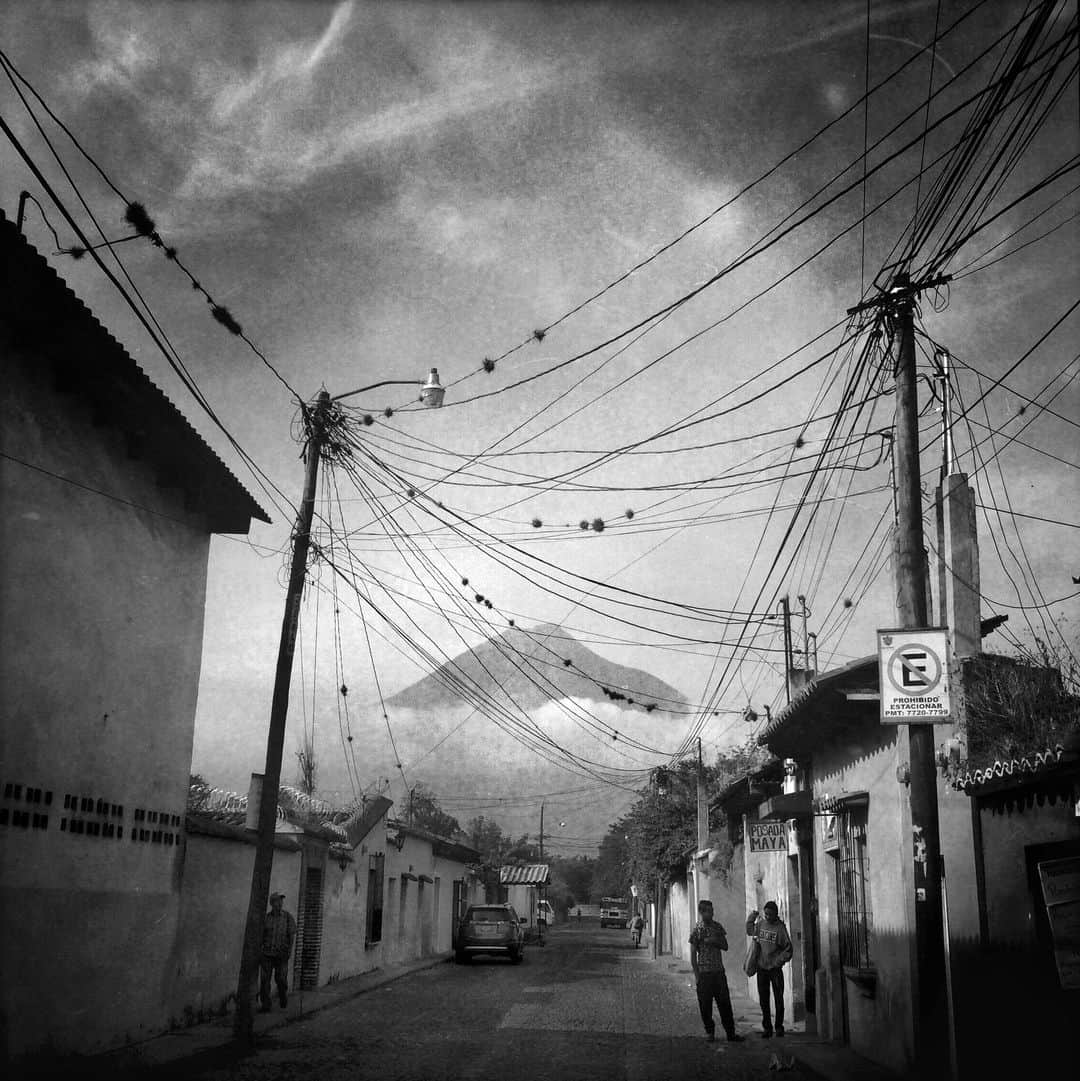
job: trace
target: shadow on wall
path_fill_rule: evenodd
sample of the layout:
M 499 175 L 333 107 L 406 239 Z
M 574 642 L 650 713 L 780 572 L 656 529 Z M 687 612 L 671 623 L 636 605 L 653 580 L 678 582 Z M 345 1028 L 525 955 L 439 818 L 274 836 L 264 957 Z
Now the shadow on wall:
M 1077 1061 L 1078 1022 L 1080 1018 L 1080 990 L 1061 991 L 1053 961 L 1040 952 L 1018 946 L 982 948 L 974 938 L 953 947 L 954 1008 L 961 1078 L 976 1078 L 1036 1076 L 1035 1070 Z

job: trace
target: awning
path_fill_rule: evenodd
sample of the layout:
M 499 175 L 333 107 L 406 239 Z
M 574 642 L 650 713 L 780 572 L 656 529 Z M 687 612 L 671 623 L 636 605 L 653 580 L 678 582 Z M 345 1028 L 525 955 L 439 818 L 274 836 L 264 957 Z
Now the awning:
M 813 814 L 831 814 L 858 806 L 867 806 L 869 801 L 869 793 L 865 789 L 849 792 L 843 792 L 833 795 L 827 794 L 813 801 Z
M 809 817 L 812 813 L 812 796 L 810 791 L 805 789 L 790 793 L 781 793 L 759 804 L 758 821 L 776 821 L 804 817 Z
M 548 885 L 550 881 L 550 873 L 548 865 L 539 864 L 537 865 L 511 866 L 501 866 L 499 874 L 500 885 L 520 885 L 531 886 Z

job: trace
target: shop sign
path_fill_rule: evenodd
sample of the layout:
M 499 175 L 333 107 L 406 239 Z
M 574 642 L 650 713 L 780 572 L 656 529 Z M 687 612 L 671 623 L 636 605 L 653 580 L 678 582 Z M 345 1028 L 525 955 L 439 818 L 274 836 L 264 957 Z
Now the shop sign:
M 787 822 L 779 822 L 754 822 L 749 825 L 750 835 L 750 852 L 779 852 L 788 853 L 788 839 Z
M 837 813 L 826 813 L 821 815 L 822 837 L 822 847 L 824 852 L 834 852 L 839 850 L 839 822 Z

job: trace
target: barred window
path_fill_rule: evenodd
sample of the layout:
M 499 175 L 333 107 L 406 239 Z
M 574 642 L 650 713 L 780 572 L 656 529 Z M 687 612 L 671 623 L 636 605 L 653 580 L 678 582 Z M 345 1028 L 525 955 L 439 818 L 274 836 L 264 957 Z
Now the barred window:
M 870 903 L 869 874 L 869 858 L 867 844 L 867 806 L 849 808 L 840 815 L 838 823 L 839 843 L 836 866 L 839 933 L 841 962 L 844 966 L 859 969 L 872 968 L 872 913 Z

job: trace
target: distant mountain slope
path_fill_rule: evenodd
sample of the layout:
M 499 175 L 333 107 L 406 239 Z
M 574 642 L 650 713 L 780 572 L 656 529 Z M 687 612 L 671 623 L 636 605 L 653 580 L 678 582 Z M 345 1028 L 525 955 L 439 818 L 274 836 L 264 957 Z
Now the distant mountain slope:
M 527 631 L 512 627 L 501 635 L 457 656 L 454 661 L 396 694 L 387 702 L 390 707 L 420 711 L 451 708 L 468 700 L 456 686 L 479 687 L 489 694 L 500 688 L 521 708 L 528 711 L 561 698 L 576 698 L 597 701 L 614 700 L 624 707 L 663 710 L 683 705 L 687 700 L 676 689 L 644 671 L 612 663 L 576 641 L 567 631 L 552 625 L 542 625 Z

